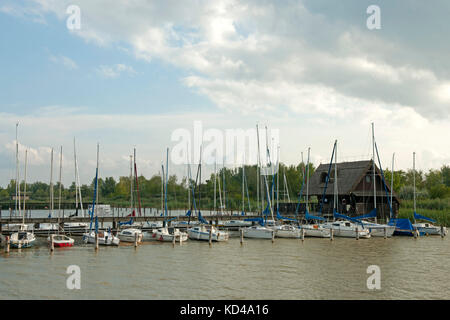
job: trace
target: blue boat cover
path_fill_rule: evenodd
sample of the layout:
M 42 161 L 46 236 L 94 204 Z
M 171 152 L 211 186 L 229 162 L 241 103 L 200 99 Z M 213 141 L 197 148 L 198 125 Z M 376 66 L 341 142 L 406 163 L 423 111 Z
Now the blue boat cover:
M 198 211 L 198 219 L 201 223 L 208 224 L 208 223 L 202 216 L 200 211 Z
M 119 222 L 119 225 L 132 225 L 133 223 L 133 218 L 130 218 L 130 220 L 126 222 Z
M 296 221 L 296 219 L 288 218 L 281 216 L 278 210 L 277 209 L 277 214 L 276 218 L 280 220 L 295 221 Z
M 346 220 L 359 224 L 363 225 L 364 224 L 360 221 L 354 218 L 341 214 L 340 214 L 335 211 L 335 209 L 333 209 L 333 216 L 336 218 L 338 218 Z
M 185 216 L 189 217 L 190 215 L 191 217 L 191 212 L 192 214 L 191 210 L 188 210 Z
M 389 225 L 395 225 L 396 229 L 404 231 L 414 231 L 414 228 L 410 220 L 406 218 L 407 219 L 401 218 L 403 219 L 391 219 L 388 224 Z
M 416 213 L 415 211 L 414 213 L 414 219 L 421 220 L 425 220 L 433 223 L 437 222 L 435 220 L 421 215 Z
M 308 220 L 319 220 L 324 221 L 326 220 L 322 217 L 311 215 L 309 213 L 307 209 L 305 212 L 305 219 Z
M 250 218 L 244 219 L 244 221 L 257 222 L 262 226 L 264 226 L 264 219 L 260 217 L 258 218 Z
M 375 207 L 371 212 L 365 215 L 358 216 L 353 219 L 361 220 L 359 219 L 375 218 L 377 215 L 377 210 Z

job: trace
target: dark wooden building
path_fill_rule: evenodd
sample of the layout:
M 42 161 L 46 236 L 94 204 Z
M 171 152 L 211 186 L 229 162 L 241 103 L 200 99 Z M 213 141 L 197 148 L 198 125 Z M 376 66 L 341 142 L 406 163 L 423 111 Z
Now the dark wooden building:
M 345 162 L 337 164 L 338 208 L 338 212 L 350 216 L 355 216 L 369 213 L 374 207 L 373 167 L 372 160 L 365 161 Z M 389 185 L 386 184 L 387 196 L 380 169 L 375 165 L 376 193 L 377 218 L 385 220 L 390 214 L 388 199 L 391 191 Z M 321 203 L 323 195 L 329 168 L 329 164 L 321 164 L 310 178 L 309 189 L 309 195 L 317 197 L 319 203 Z M 335 164 L 331 166 L 330 176 L 324 199 L 324 203 L 322 212 L 325 216 L 333 213 L 334 191 Z M 398 215 L 399 201 L 397 196 L 394 191 L 392 205 L 394 217 Z

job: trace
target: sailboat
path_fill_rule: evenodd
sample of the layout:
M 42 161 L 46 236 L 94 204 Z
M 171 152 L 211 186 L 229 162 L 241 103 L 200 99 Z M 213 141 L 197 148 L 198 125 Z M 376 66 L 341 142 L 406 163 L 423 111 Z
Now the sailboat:
M 94 192 L 93 199 L 92 208 L 90 212 L 91 219 L 90 228 L 89 232 L 83 234 L 83 241 L 86 243 L 96 244 L 96 235 L 98 240 L 98 244 L 103 245 L 114 245 L 118 246 L 120 243 L 120 239 L 113 234 L 109 227 L 108 230 L 99 232 L 98 227 L 98 218 L 96 208 L 96 202 L 98 198 L 98 176 L 99 154 L 99 146 L 97 143 L 97 163 L 95 181 Z M 94 217 L 95 213 L 95 230 L 92 230 L 92 224 Z
M 50 194 L 50 198 L 49 211 L 48 218 L 52 218 L 54 211 L 54 198 L 53 177 L 53 159 L 54 151 L 52 147 L 51 152 L 51 162 L 50 183 L 50 189 L 49 187 Z M 40 223 L 39 225 L 38 232 L 48 234 L 55 233 L 59 230 L 59 226 L 58 224 L 48 223 Z
M 73 143 L 74 141 L 74 151 L 75 185 L 75 213 L 69 216 L 69 218 L 74 216 L 78 216 L 79 211 L 81 211 L 81 216 L 84 217 L 84 213 L 82 197 L 81 192 L 81 185 L 79 175 L 76 148 L 76 142 L 74 137 Z M 87 232 L 88 228 L 88 223 L 82 222 L 66 222 L 62 225 L 65 232 L 72 233 L 83 233 Z
M 376 176 L 375 155 L 375 151 L 376 151 L 381 172 L 382 176 L 382 180 L 386 193 L 386 198 L 388 199 L 390 211 L 390 215 L 392 218 L 392 199 L 390 202 L 388 196 L 382 168 L 374 136 L 374 125 L 372 122 L 372 143 L 373 151 L 372 164 L 372 168 L 373 176 L 372 174 L 373 186 L 374 208 L 369 214 L 361 216 L 354 218 L 362 222 L 365 227 L 369 229 L 371 236 L 376 237 L 390 237 L 394 234 L 395 230 L 395 226 L 387 224 L 377 224 L 377 205 Z M 376 222 L 372 222 L 365 220 L 370 218 L 374 218 Z
M 305 216 L 305 219 L 307 222 L 312 221 L 322 221 L 326 220 L 322 217 L 311 215 L 309 213 L 309 176 L 310 148 L 308 148 L 308 154 L 306 168 L 303 174 L 303 181 L 296 210 L 296 215 L 297 215 L 304 185 L 306 180 Z M 323 227 L 323 225 L 319 223 L 308 223 L 299 225 L 301 230 L 303 230 L 304 237 L 314 237 L 325 238 L 330 237 L 330 233 L 329 229 Z M 333 152 L 334 155 L 334 149 Z
M 324 223 L 323 227 L 329 229 L 333 231 L 334 236 L 339 237 L 364 238 L 370 238 L 370 231 L 366 228 L 363 227 L 361 223 L 354 219 L 338 213 L 337 210 L 338 197 L 337 170 L 337 139 L 334 146 L 335 157 L 334 170 L 334 189 L 333 212 L 333 217 L 340 220 Z M 327 175 L 327 182 L 329 178 Z
M 413 215 L 414 219 L 414 223 L 412 225 L 420 234 L 431 235 L 437 235 L 446 236 L 448 233 L 447 228 L 443 226 L 442 227 L 431 224 L 437 222 L 433 219 L 416 213 L 416 203 L 415 180 L 415 151 L 413 154 L 413 170 L 414 192 L 414 211 Z M 416 223 L 416 220 L 423 220 L 429 222 L 424 222 Z
M 194 209 L 197 213 L 198 221 L 199 219 L 200 224 L 192 227 L 187 230 L 188 238 L 194 240 L 198 240 L 209 241 L 211 233 L 211 241 L 228 241 L 229 237 L 229 233 L 226 231 L 219 231 L 215 226 L 209 225 L 205 219 L 201 215 L 200 208 L 197 212 L 195 194 L 195 187 L 197 184 L 201 185 L 201 156 L 202 152 L 200 149 L 200 159 L 197 174 L 196 183 L 192 190 L 192 198 Z
M 58 230 L 58 234 L 53 234 L 49 235 L 48 240 L 49 245 L 53 244 L 54 247 L 69 247 L 73 246 L 75 240 L 65 235 L 59 234 L 59 227 Z M 62 186 L 62 147 L 61 145 L 60 154 L 60 160 L 59 181 L 59 194 L 58 215 L 58 221 L 61 215 L 61 208 Z M 53 199 L 52 201 L 52 206 L 53 204 Z M 53 193 L 52 191 L 52 195 L 53 197 Z
M 139 209 L 139 217 L 141 214 L 141 206 L 139 188 L 137 171 L 136 160 L 136 149 L 134 149 L 134 158 L 133 156 L 134 161 L 130 158 L 130 185 L 131 183 L 130 190 L 130 211 L 131 209 L 130 217 L 130 221 L 122 223 L 119 222 L 120 225 L 125 225 L 127 224 L 131 226 L 125 229 L 124 229 L 119 232 L 118 237 L 121 241 L 126 242 L 137 242 L 139 243 L 143 241 L 143 232 L 136 227 L 142 227 L 142 225 L 138 223 L 134 222 L 134 217 L 136 216 L 135 212 L 135 208 L 133 200 L 133 181 L 132 177 L 133 167 L 132 160 L 134 164 L 134 176 L 136 184 L 136 189 L 138 201 Z
M 188 233 L 182 232 L 176 228 L 169 228 L 167 218 L 163 223 L 163 227 L 155 230 L 152 237 L 159 241 L 166 242 L 183 242 L 188 240 Z M 166 167 L 164 187 L 164 215 L 166 218 L 168 217 L 167 198 L 168 174 L 168 158 L 169 148 L 167 148 L 166 155 Z M 163 170 L 164 172 L 164 167 Z
M 24 222 L 24 216 L 26 208 L 25 204 L 26 200 L 26 197 L 24 197 L 22 216 L 22 224 L 18 224 L 18 231 L 11 234 L 9 241 L 10 246 L 13 248 L 28 248 L 32 246 L 36 240 L 35 236 L 33 232 L 28 232 L 28 226 Z M 26 193 L 26 187 L 27 165 L 27 149 L 25 152 L 25 160 L 24 183 L 24 196 Z M 16 200 L 19 196 L 19 211 L 20 209 L 20 184 L 16 190 Z M 16 158 L 17 162 L 16 164 L 18 167 L 18 143 L 16 138 L 17 153 Z M 17 179 L 16 184 L 19 183 L 18 178 Z M 15 129 L 17 130 L 18 123 Z M 17 196 L 17 190 L 19 194 Z
M 243 237 L 247 238 L 266 239 L 273 239 L 275 235 L 276 231 L 272 228 L 267 226 L 267 216 L 270 210 L 273 221 L 273 213 L 270 194 L 269 193 L 267 178 L 267 170 L 263 170 L 265 171 L 263 175 L 264 179 L 263 183 L 265 188 L 265 192 L 267 196 L 267 205 L 266 209 L 261 213 L 266 215 L 264 218 L 246 219 L 246 221 L 258 222 L 260 225 L 253 225 L 248 227 L 242 228 Z M 267 169 L 272 166 L 270 162 L 270 157 L 268 148 L 267 143 L 267 136 L 266 138 L 266 149 L 268 162 Z M 257 125 L 258 151 L 258 164 L 261 164 L 260 156 L 259 143 L 259 130 Z M 273 181 L 272 182 L 272 189 L 273 187 Z

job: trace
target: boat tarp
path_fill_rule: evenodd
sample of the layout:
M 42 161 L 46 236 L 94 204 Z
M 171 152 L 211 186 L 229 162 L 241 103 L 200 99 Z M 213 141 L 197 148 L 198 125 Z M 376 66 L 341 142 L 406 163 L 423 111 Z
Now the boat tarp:
M 326 220 L 322 217 L 311 215 L 309 213 L 307 209 L 305 212 L 305 219 L 308 220 L 319 220 L 324 221 Z
M 243 220 L 246 221 L 253 222 L 257 222 L 261 225 L 264 226 L 264 219 L 260 217 L 258 218 L 248 218 Z
M 200 211 L 198 211 L 198 219 L 201 223 L 208 224 L 208 223 L 202 216 Z
M 133 223 L 133 218 L 130 218 L 130 220 L 125 222 L 119 222 L 119 225 L 132 225 Z
M 361 219 L 374 218 L 377 216 L 377 210 L 375 207 L 370 213 L 363 215 L 355 217 L 353 218 L 359 220 Z
M 364 224 L 360 221 L 354 218 L 341 214 L 337 213 L 334 209 L 333 211 L 333 215 L 335 218 L 347 220 L 355 223 L 363 225 Z
M 421 215 L 416 213 L 415 211 L 414 214 L 414 219 L 419 220 L 425 220 L 433 223 L 437 222 L 434 219 L 427 217 Z
M 292 221 L 296 221 L 296 219 L 289 218 L 281 216 L 281 215 L 277 209 L 277 213 L 276 218 L 280 220 Z
M 414 228 L 410 220 L 406 218 L 399 219 L 399 218 L 397 219 L 391 219 L 388 224 L 389 225 L 393 225 L 395 226 L 397 230 L 408 231 L 413 231 L 414 229 Z
M 188 210 L 185 216 L 190 217 L 192 213 L 191 210 Z

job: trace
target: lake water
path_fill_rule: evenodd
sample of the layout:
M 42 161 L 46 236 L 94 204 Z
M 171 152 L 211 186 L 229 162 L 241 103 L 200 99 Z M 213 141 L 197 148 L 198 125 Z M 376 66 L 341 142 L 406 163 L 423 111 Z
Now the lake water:
M 131 245 L 122 244 L 118 247 L 100 247 L 97 253 L 92 245 L 81 244 L 80 238 L 76 238 L 76 244 L 73 248 L 57 249 L 51 254 L 44 238 L 38 238 L 36 246 L 28 249 L 14 250 L 7 254 L 0 252 L 0 299 L 226 299 L 450 299 L 450 241 L 448 237 L 444 238 L 427 236 L 417 239 L 406 237 L 359 239 L 336 238 L 332 241 L 326 239 L 306 238 L 304 242 L 296 239 L 275 239 L 274 244 L 269 240 L 246 239 L 242 247 L 238 238 L 231 238 L 227 243 L 214 243 L 210 248 L 208 243 L 191 240 L 173 247 L 171 243 L 148 242 L 141 245 L 136 249 Z M 81 272 L 81 290 L 68 290 L 65 282 L 69 276 L 66 272 L 69 265 L 79 265 Z M 368 290 L 366 283 L 369 276 L 366 269 L 370 265 L 379 265 L 381 272 L 381 290 Z

